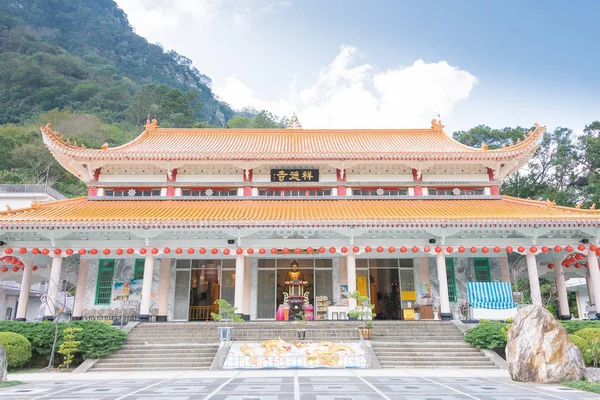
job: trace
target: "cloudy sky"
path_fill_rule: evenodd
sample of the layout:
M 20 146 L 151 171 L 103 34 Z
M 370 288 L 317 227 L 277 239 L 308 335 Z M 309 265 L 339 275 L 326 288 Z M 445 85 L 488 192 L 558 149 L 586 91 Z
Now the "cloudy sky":
M 495 1 L 464 0 L 440 1 L 362 0 L 116 0 L 138 34 L 190 58 L 198 69 L 212 79 L 214 91 L 235 108 L 250 106 L 289 116 L 295 111 L 304 127 L 426 127 L 431 119 L 439 114 L 449 132 L 484 124 L 499 128 L 518 125 L 529 126 L 538 121 L 552 128 L 563 125 L 581 131 L 585 125 L 600 118 L 600 31 L 597 18 L 600 12 L 600 0 Z

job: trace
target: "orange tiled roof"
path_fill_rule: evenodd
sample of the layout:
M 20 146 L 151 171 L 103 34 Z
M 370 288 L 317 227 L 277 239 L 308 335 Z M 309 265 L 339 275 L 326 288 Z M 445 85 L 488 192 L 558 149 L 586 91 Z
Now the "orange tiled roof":
M 411 227 L 444 226 L 501 227 L 530 226 L 591 227 L 600 225 L 600 211 L 559 207 L 540 202 L 507 197 L 500 199 L 445 200 L 441 199 L 424 200 L 420 199 L 317 200 L 90 200 L 79 198 L 41 204 L 31 208 L 9 211 L 0 213 L 0 229 L 18 229 L 103 228 L 122 227 L 129 228 L 144 227 L 171 228 L 197 226 L 301 226 L 306 225 L 339 226 L 402 226 Z
M 67 168 L 69 159 L 98 161 L 105 160 L 148 161 L 152 160 L 169 161 L 250 160 L 459 160 L 504 160 L 532 154 L 540 144 L 545 127 L 538 126 L 523 140 L 512 146 L 494 150 L 466 146 L 452 139 L 443 131 L 441 123 L 434 120 L 430 129 L 395 130 L 385 129 L 354 130 L 284 129 L 171 129 L 159 128 L 154 124 L 147 124 L 144 132 L 134 140 L 120 147 L 97 149 L 88 149 L 72 144 L 50 129 L 50 125 L 41 128 L 44 141 L 61 164 Z

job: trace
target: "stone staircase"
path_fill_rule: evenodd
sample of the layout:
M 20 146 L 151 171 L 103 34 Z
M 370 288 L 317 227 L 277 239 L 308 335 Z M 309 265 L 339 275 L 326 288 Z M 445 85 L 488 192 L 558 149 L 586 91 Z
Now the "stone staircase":
M 433 321 L 374 321 L 373 325 L 371 345 L 382 368 L 453 368 L 494 369 L 500 368 L 480 350 L 465 342 L 463 332 L 451 322 Z
M 167 323 L 140 323 L 130 332 L 124 346 L 119 350 L 95 363 L 89 371 L 133 371 L 156 370 L 208 370 L 216 354 L 219 344 L 218 332 L 216 323 L 176 323 L 171 322 Z

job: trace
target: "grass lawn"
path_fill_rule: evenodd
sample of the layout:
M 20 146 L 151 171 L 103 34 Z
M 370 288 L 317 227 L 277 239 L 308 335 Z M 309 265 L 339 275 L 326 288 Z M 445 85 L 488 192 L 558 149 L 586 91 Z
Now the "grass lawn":
M 560 383 L 562 384 L 560 385 L 564 386 L 579 390 L 586 391 L 594 393 L 600 393 L 600 383 L 591 383 L 587 381 L 571 381 L 567 382 Z
M 22 384 L 22 382 L 18 381 L 7 381 L 5 382 L 0 382 L 0 388 L 10 387 L 12 386 L 16 386 Z

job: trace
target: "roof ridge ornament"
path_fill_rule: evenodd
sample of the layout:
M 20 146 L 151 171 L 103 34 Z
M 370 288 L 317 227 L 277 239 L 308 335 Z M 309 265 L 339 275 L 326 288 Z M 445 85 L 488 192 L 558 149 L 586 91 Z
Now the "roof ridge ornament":
M 435 131 L 441 132 L 443 130 L 444 126 L 442 123 L 441 119 L 432 119 L 431 124 L 431 129 Z
M 295 113 L 296 112 L 294 112 L 292 117 L 291 117 L 289 122 L 287 126 L 287 129 L 302 129 L 302 126 L 297 117 Z
M 158 127 L 157 118 L 156 120 L 155 118 L 150 121 L 150 119 L 147 119 L 146 123 L 144 126 L 146 131 L 149 132 L 154 132 Z

